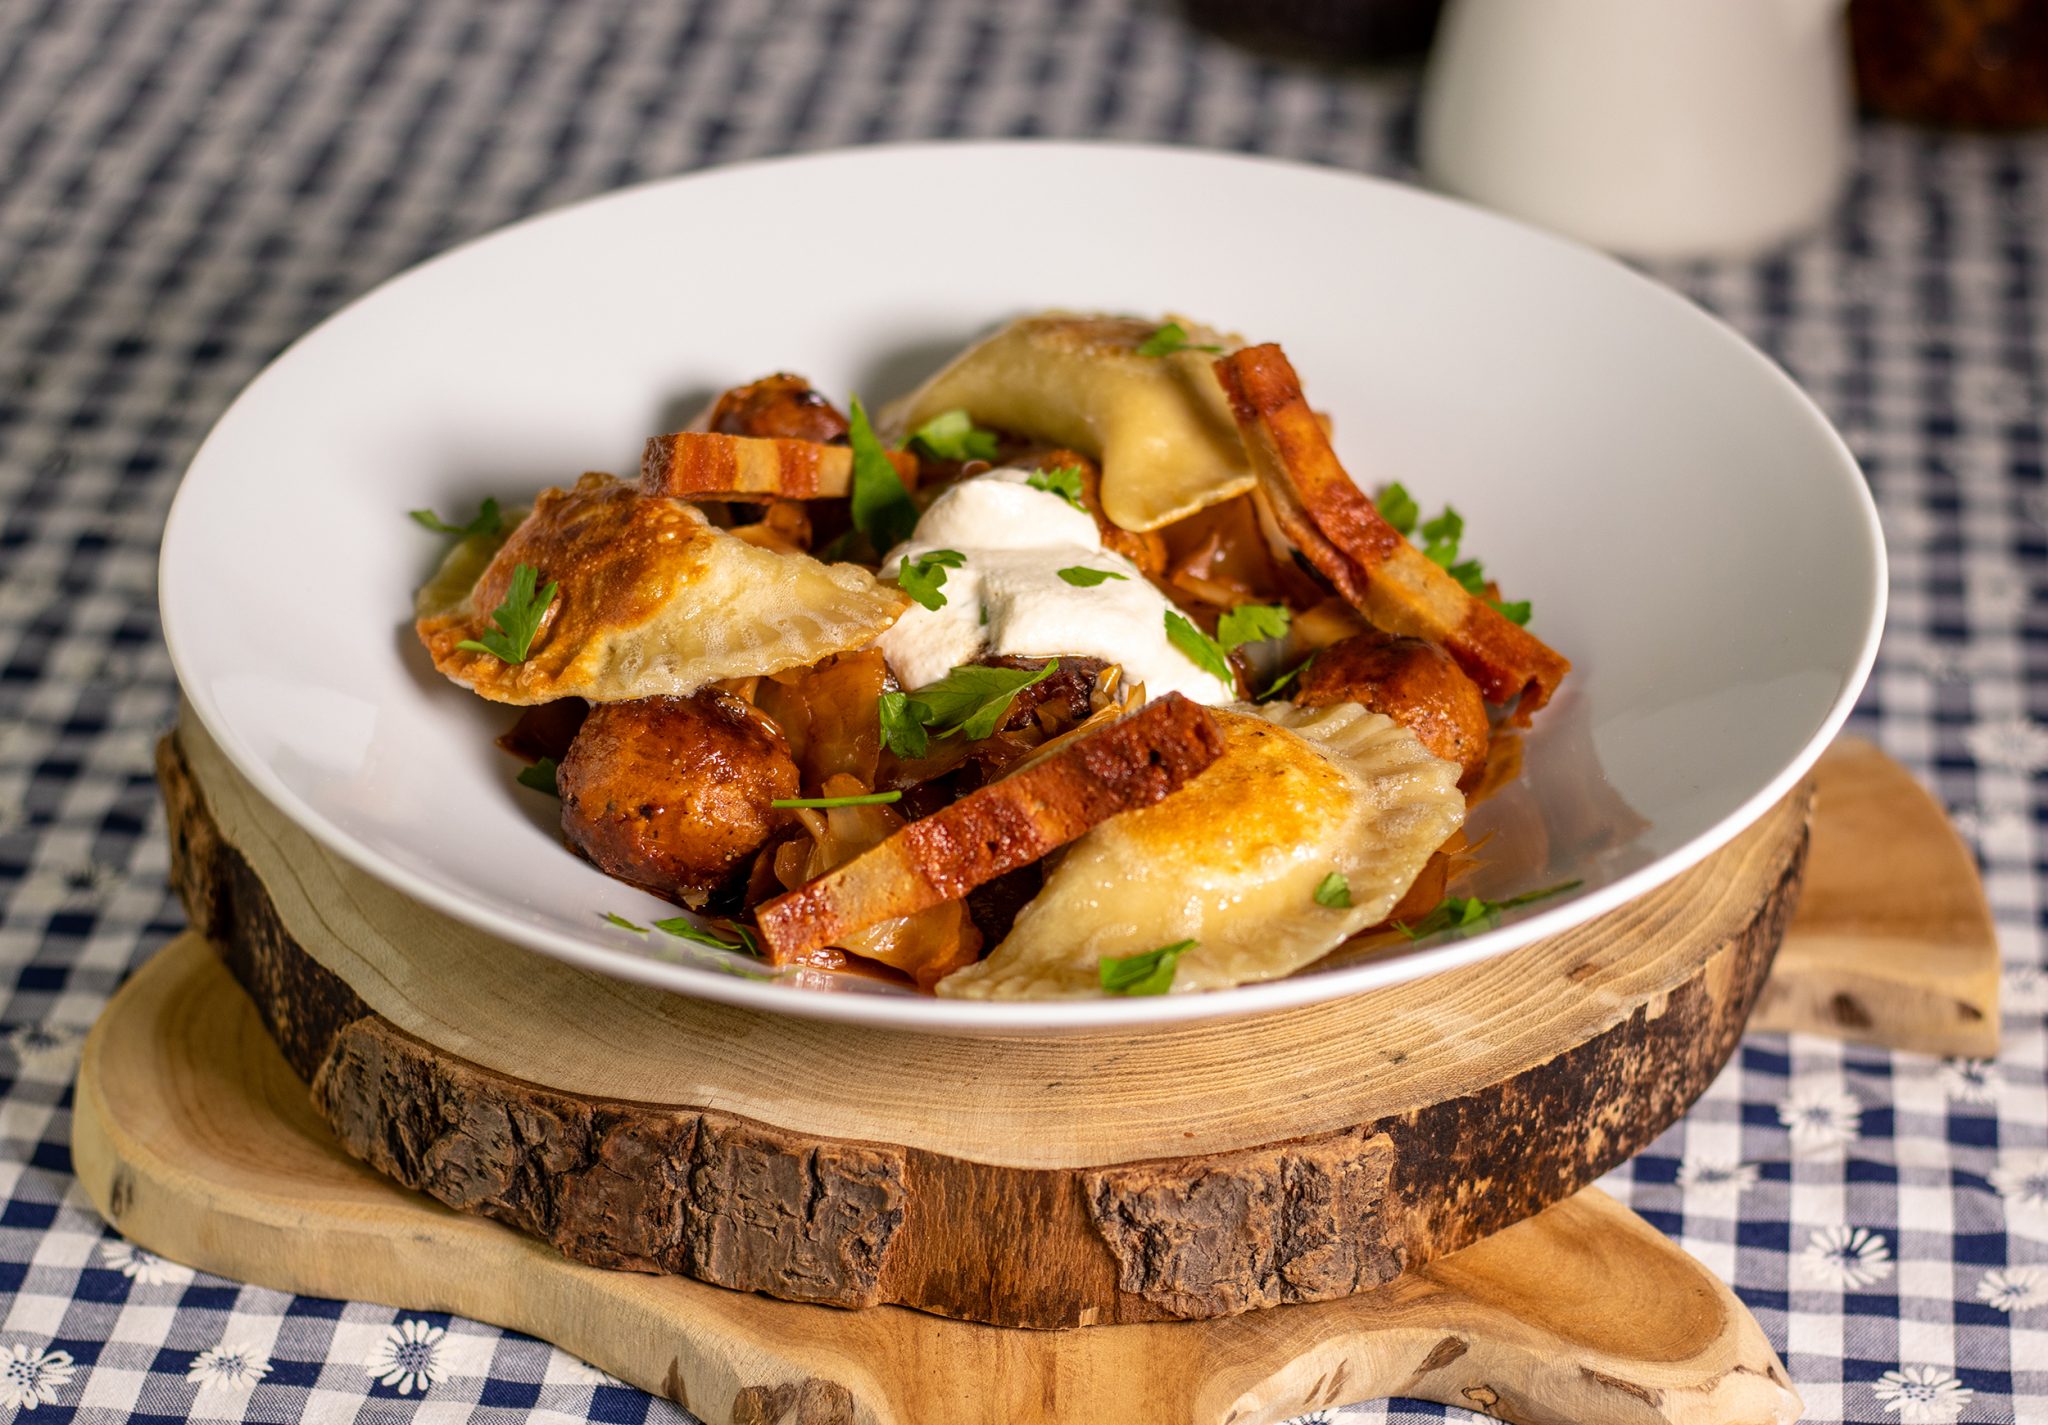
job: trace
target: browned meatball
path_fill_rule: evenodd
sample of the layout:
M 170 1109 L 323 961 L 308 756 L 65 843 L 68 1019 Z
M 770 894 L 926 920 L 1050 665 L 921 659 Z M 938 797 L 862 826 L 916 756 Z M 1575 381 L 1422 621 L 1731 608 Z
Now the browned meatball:
M 1312 708 L 1350 700 L 1412 729 L 1429 752 L 1462 765 L 1464 780 L 1475 778 L 1486 763 L 1490 735 L 1484 700 L 1477 686 L 1442 649 L 1421 639 L 1369 633 L 1344 639 L 1320 651 L 1302 674 L 1293 701 Z
M 598 705 L 591 710 L 557 770 L 565 833 L 573 845 L 604 871 L 672 900 L 695 904 L 743 872 L 750 858 L 787 819 L 770 801 L 798 795 L 798 771 L 782 735 L 737 697 L 709 690 L 688 698 L 665 697 Z
M 799 439 L 828 444 L 844 436 L 848 428 L 847 418 L 801 376 L 781 372 L 721 394 L 708 420 L 708 429 L 716 433 L 749 437 Z

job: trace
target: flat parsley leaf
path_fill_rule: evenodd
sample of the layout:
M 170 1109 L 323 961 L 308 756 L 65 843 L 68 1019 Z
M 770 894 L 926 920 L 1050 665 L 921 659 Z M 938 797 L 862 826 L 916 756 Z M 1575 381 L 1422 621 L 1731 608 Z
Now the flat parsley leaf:
M 758 957 L 758 946 L 752 933 L 747 927 L 735 923 L 733 927 L 739 939 L 732 941 L 726 940 L 686 917 L 680 916 L 653 922 L 654 928 L 675 937 L 707 946 Z
M 1205 671 L 1216 677 L 1234 692 L 1238 683 L 1222 644 L 1205 634 L 1183 615 L 1169 608 L 1164 614 L 1165 629 L 1170 642 Z
M 966 556 L 958 551 L 940 548 L 914 557 L 904 556 L 899 562 L 898 585 L 925 609 L 935 611 L 945 606 L 947 599 L 941 590 L 946 581 L 946 570 L 964 566 Z
M 883 741 L 890 751 L 899 758 L 914 759 L 924 757 L 930 748 L 926 725 L 932 718 L 931 708 L 903 692 L 893 691 L 881 693 L 878 703 L 878 714 Z
M 1097 570 L 1082 566 L 1069 566 L 1056 571 L 1059 578 L 1071 585 L 1084 588 L 1095 587 L 1109 580 L 1126 580 L 1127 576 L 1121 573 Z
M 493 498 L 486 497 L 482 502 L 478 514 L 465 524 L 456 526 L 444 520 L 430 509 L 410 510 L 410 517 L 425 528 L 437 533 L 467 537 L 477 535 L 495 534 L 502 528 L 503 520 L 498 502 Z
M 493 655 L 508 664 L 519 664 L 527 658 L 531 643 L 547 610 L 555 599 L 559 586 L 551 580 L 536 596 L 537 571 L 530 565 L 522 563 L 516 565 L 503 602 L 492 614 L 496 629 L 485 634 L 481 640 L 464 640 L 455 645 L 460 649 Z
M 1256 701 L 1263 702 L 1273 698 L 1297 679 L 1314 661 L 1316 654 L 1311 653 L 1307 658 L 1277 677 L 1257 697 Z
M 556 797 L 560 796 L 557 780 L 558 765 L 555 759 L 543 755 L 532 764 L 520 770 L 515 779 L 519 784 Z
M 1180 956 L 1198 943 L 1192 938 L 1124 957 L 1106 956 L 1097 963 L 1100 987 L 1109 994 L 1128 996 L 1157 995 L 1167 992 L 1172 983 Z
M 1016 669 L 974 664 L 955 667 L 947 676 L 916 691 L 911 701 L 926 711 L 923 722 L 941 736 L 963 733 L 968 740 L 982 740 L 992 735 L 1009 710 L 1017 694 L 1049 677 L 1058 667 L 1057 659 L 1050 659 L 1040 669 Z
M 1405 536 L 1413 535 L 1420 515 L 1419 507 L 1402 484 L 1396 482 L 1388 485 L 1379 495 L 1375 503 L 1378 513 L 1395 530 Z
M 858 397 L 850 399 L 848 439 L 853 452 L 851 516 L 855 528 L 867 535 L 877 552 L 884 552 L 909 538 L 917 522 L 918 512 L 873 428 Z
M 953 408 L 932 418 L 911 434 L 908 443 L 933 459 L 965 462 L 971 460 L 993 461 L 997 456 L 998 440 L 994 433 L 974 426 L 968 412 L 963 408 Z
M 1226 651 L 1241 645 L 1285 636 L 1291 621 L 1291 613 L 1286 607 L 1276 605 L 1242 604 L 1224 613 L 1218 621 L 1217 639 Z
M 1329 908 L 1351 908 L 1352 904 L 1347 878 L 1340 872 L 1332 871 L 1320 882 L 1313 893 L 1313 898 L 1317 904 Z
M 1454 508 L 1447 505 L 1439 516 L 1419 526 L 1424 556 L 1443 568 L 1469 595 L 1485 595 L 1487 580 L 1481 560 L 1458 558 L 1465 522 Z M 1398 495 L 1400 511 L 1406 516 L 1407 524 L 1398 523 L 1383 507 L 1382 515 L 1405 535 L 1410 534 L 1418 508 L 1397 483 L 1381 495 L 1383 505 Z M 1497 600 L 1488 600 L 1492 607 L 1517 624 L 1527 624 L 1530 605 L 1525 601 L 1510 604 Z
M 1160 357 L 1184 350 L 1218 353 L 1223 349 L 1218 345 L 1201 345 L 1190 343 L 1184 328 L 1176 322 L 1167 322 L 1149 335 L 1135 350 L 1138 355 L 1144 357 Z
M 1082 499 L 1083 473 L 1079 466 L 1065 466 L 1050 470 L 1032 471 L 1026 482 L 1030 488 L 1058 495 L 1075 509 L 1086 510 Z
M 1575 880 L 1500 901 L 1489 901 L 1478 898 L 1462 897 L 1448 898 L 1412 924 L 1395 922 L 1395 927 L 1412 941 L 1448 930 L 1464 929 L 1484 922 L 1489 928 L 1496 923 L 1503 912 L 1542 900 L 1577 888 L 1583 882 Z
M 603 912 L 600 917 L 610 924 L 626 930 L 641 934 L 647 933 L 646 928 L 635 923 L 615 913 L 609 912 Z
M 1529 621 L 1532 610 L 1531 602 L 1527 600 L 1515 601 L 1504 601 L 1496 599 L 1488 601 L 1493 608 L 1512 623 L 1525 626 Z

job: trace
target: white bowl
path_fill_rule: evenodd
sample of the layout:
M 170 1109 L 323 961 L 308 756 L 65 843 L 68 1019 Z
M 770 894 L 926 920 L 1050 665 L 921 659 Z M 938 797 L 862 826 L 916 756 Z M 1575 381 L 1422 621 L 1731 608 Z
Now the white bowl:
M 1599 255 L 1458 203 L 1341 172 L 1193 151 L 1043 143 L 872 148 L 749 165 L 635 187 L 521 223 L 422 265 L 358 300 L 284 352 L 225 413 L 188 470 L 165 533 L 160 591 L 167 639 L 185 691 L 210 732 L 260 791 L 337 853 L 429 905 L 500 937 L 608 974 L 785 1013 L 971 1033 L 1132 1025 L 1310 1003 L 1491 956 L 1617 907 L 1718 848 L 1793 786 L 1840 727 L 1870 668 L 1882 622 L 1886 570 L 1875 510 L 1852 457 L 1811 402 L 1755 349 L 1675 295 Z M 1401 479 L 1429 511 L 1449 500 L 1467 516 L 1467 544 L 1576 668 L 1529 738 L 1523 782 L 1474 814 L 1475 830 L 1499 829 L 1481 892 L 1496 896 L 1576 879 L 1581 886 L 1482 933 L 1233 991 L 1069 1003 L 977 1003 L 917 997 L 827 975 L 767 984 L 721 972 L 678 942 L 606 926 L 605 910 L 642 923 L 671 912 L 564 850 L 547 800 L 513 784 L 513 763 L 491 743 L 511 717 L 438 678 L 409 630 L 410 597 L 443 547 L 405 518 L 420 506 L 462 519 L 485 494 L 514 500 L 593 468 L 632 472 L 641 444 L 719 388 L 784 368 L 875 402 L 903 391 L 981 329 L 1047 306 L 1190 315 L 1287 348 L 1362 485 Z

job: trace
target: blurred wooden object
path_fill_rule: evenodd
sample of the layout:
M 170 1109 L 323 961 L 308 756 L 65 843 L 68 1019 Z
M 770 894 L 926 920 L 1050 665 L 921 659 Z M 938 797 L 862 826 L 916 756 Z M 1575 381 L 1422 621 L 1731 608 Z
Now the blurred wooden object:
M 1999 958 L 1995 929 L 1972 856 L 1935 800 L 1903 767 L 1866 740 L 1843 736 L 1825 754 L 1815 770 L 1816 810 L 1802 898 L 1750 1023 L 1753 1029 L 1815 1032 L 1909 1051 L 1987 1058 L 1997 1053 Z
M 2048 125 L 2048 4 L 2041 0 L 1851 0 L 1850 19 L 1856 86 L 1867 108 L 1892 117 L 1937 124 L 2002 129 Z

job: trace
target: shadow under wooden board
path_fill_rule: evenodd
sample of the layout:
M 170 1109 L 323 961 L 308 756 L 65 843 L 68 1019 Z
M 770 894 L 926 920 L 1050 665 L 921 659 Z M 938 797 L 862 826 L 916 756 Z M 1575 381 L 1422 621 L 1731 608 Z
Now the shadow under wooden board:
M 1481 1241 L 1365 1295 L 1220 1319 L 1048 1332 L 981 1326 L 884 1306 L 859 1312 L 779 1301 L 687 1280 L 582 1267 L 506 1227 L 452 1211 L 394 1185 L 347 1155 L 328 1133 L 247 999 L 206 943 L 187 935 L 136 972 L 93 1030 L 82 1059 L 73 1139 L 78 1175 L 97 1207 L 129 1240 L 171 1259 L 275 1289 L 458 1313 L 535 1334 L 718 1425 L 1007 1425 L 1022 1421 L 1267 1425 L 1313 1409 L 1392 1394 L 1434 1400 L 1533 1425 L 1635 1422 L 1759 1425 L 1796 1419 L 1799 1400 L 1753 1318 L 1707 1269 L 1595 1188 Z

